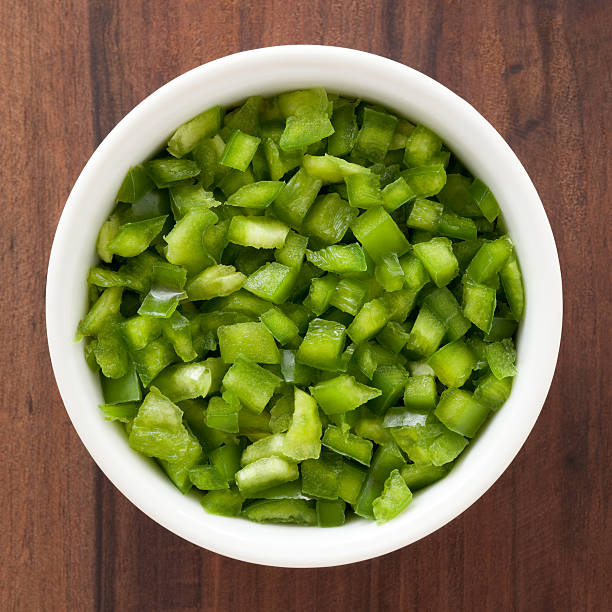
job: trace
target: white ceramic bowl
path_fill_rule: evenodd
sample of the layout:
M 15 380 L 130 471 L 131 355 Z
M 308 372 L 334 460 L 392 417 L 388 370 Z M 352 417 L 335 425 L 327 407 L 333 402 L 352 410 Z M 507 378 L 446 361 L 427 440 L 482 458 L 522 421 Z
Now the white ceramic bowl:
M 472 106 L 434 80 L 406 66 L 375 55 L 343 48 L 319 46 L 283 46 L 247 51 L 216 60 L 181 75 L 146 98 L 115 127 L 90 158 L 70 194 L 59 223 L 50 256 L 47 285 L 47 333 L 52 362 L 59 389 L 70 418 L 91 456 L 114 485 L 143 512 L 174 533 L 204 548 L 238 559 L 273 566 L 308 567 L 339 565 L 372 558 L 406 546 L 446 524 L 476 501 L 500 476 L 519 451 L 539 415 L 553 377 L 560 341 L 562 314 L 561 276 L 554 239 L 540 199 L 524 168 L 501 136 Z M 98 229 L 112 209 L 114 197 L 128 168 L 156 153 L 176 127 L 209 106 L 234 104 L 253 94 L 269 94 L 316 85 L 381 103 L 400 114 L 435 130 L 473 173 L 488 184 L 500 204 L 522 266 L 526 290 L 526 314 L 520 330 L 518 346 L 518 373 L 510 399 L 492 419 L 447 477 L 416 495 L 410 508 L 399 517 L 381 526 L 358 518 L 339 528 L 325 529 L 261 524 L 206 514 L 194 496 L 183 496 L 153 463 L 130 449 L 121 428 L 105 422 L 97 405 L 102 402 L 99 381 L 86 367 L 81 345 L 74 342 L 75 329 L 86 308 L 85 278 L 96 258 L 94 246 Z

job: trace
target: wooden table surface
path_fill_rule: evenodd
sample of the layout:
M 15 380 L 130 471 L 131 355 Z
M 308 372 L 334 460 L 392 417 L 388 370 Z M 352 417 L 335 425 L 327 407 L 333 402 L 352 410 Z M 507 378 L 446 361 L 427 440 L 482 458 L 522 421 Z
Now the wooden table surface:
M 4 189 L 0 243 L 4 273 L 0 291 L 1 382 L 0 437 L 0 610 L 409 610 L 610 610 L 612 455 L 609 367 L 611 328 L 610 193 L 612 189 L 612 3 L 608 0 L 548 0 L 357 2 L 353 0 L 181 2 L 135 0 L 4 0 L 0 7 L 0 176 Z M 168 80 L 197 65 L 240 50 L 287 43 L 314 43 L 353 47 L 388 56 L 433 76 L 474 105 L 503 135 L 521 159 L 539 191 L 555 233 L 562 266 L 565 300 L 564 333 L 555 379 L 540 419 L 514 463 L 482 499 L 450 524 L 416 544 L 376 560 L 332 569 L 294 570 L 259 567 L 208 553 L 167 532 L 126 501 L 98 470 L 71 427 L 56 388 L 47 351 L 44 318 L 45 273 L 52 237 L 67 195 L 86 160 L 115 123 L 137 103 Z

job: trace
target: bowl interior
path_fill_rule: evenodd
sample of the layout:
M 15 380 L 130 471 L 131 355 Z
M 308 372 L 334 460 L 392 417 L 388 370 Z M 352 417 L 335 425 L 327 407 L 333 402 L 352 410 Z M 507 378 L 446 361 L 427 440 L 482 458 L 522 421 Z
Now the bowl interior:
M 186 73 L 150 95 L 118 124 L 90 159 L 73 188 L 58 226 L 50 259 L 47 289 L 47 329 L 52 362 L 60 392 L 75 428 L 95 461 L 122 493 L 156 521 L 182 537 L 215 552 L 243 560 L 279 566 L 327 566 L 363 560 L 400 548 L 434 531 L 462 512 L 488 489 L 514 458 L 536 421 L 552 379 L 560 340 L 562 299 L 559 266 L 553 236 L 538 195 L 522 165 L 493 127 L 465 101 L 428 77 L 401 64 L 371 54 L 334 47 L 296 46 L 253 50 L 217 60 Z M 321 530 L 289 526 L 265 525 L 205 514 L 194 495 L 183 496 L 151 461 L 130 450 L 122 430 L 105 422 L 97 406 L 102 400 L 98 378 L 86 368 L 81 345 L 74 342 L 75 329 L 85 310 L 85 280 L 89 266 L 96 262 L 95 243 L 98 229 L 113 207 L 114 197 L 128 168 L 157 152 L 178 125 L 214 104 L 231 105 L 255 94 L 268 95 L 309 86 L 322 86 L 332 91 L 376 101 L 403 116 L 434 129 L 474 174 L 489 185 L 500 205 L 516 247 L 524 276 L 527 307 L 519 334 L 517 375 L 509 402 L 491 419 L 470 449 L 446 478 L 416 494 L 410 509 L 384 526 L 358 519 L 340 528 Z

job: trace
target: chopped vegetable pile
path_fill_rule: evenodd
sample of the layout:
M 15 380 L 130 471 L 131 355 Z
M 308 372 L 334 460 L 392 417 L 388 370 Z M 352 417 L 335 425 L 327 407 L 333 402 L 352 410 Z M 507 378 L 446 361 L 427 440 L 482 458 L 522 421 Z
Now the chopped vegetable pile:
M 117 195 L 117 206 L 100 230 L 96 249 L 102 262 L 88 272 L 90 310 L 78 326 L 89 366 L 100 373 L 106 419 L 124 422 L 131 448 L 156 460 L 180 491 L 202 490 L 201 503 L 208 512 L 258 521 L 339 527 L 351 513 L 384 523 L 409 506 L 413 492 L 443 478 L 489 416 L 508 399 L 516 369 L 513 337 L 524 310 L 524 292 L 519 264 L 493 194 L 481 180 L 474 178 L 428 127 L 413 124 L 375 104 L 338 96 L 316 87 L 265 99 L 256 95 L 230 111 L 215 106 L 180 126 L 158 156 L 130 169 Z

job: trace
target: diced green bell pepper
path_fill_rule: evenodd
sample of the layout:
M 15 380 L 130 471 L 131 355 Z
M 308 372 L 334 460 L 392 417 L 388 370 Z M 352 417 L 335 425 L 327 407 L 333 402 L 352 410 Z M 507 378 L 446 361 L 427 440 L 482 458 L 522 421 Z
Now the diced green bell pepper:
M 322 381 L 309 389 L 323 411 L 327 415 L 339 414 L 350 411 L 381 395 L 382 392 L 378 389 L 358 383 L 353 376 L 342 374 L 336 377 Z
M 279 457 L 273 456 L 266 458 L 258 459 L 242 468 L 235 474 L 236 482 L 240 491 L 245 494 L 251 494 L 270 487 L 279 485 L 296 479 L 300 476 L 297 465 Z
M 194 149 L 200 140 L 213 136 L 220 128 L 221 124 L 222 110 L 220 106 L 215 106 L 198 115 L 180 126 L 174 133 L 168 142 L 168 152 L 177 157 L 182 157 Z
M 344 325 L 335 322 L 317 318 L 310 322 L 307 333 L 298 349 L 296 360 L 300 363 L 324 370 L 336 371 L 341 354 L 344 349 L 346 334 L 346 329 Z
M 307 251 L 306 255 L 309 262 L 325 271 L 341 274 L 346 274 L 367 271 L 367 265 L 364 253 L 361 245 L 354 243 L 350 244 L 332 245 L 317 251 Z
M 226 145 L 220 160 L 220 164 L 241 171 L 245 171 L 250 164 L 259 146 L 261 139 L 255 136 L 244 133 L 240 129 L 236 129 L 232 134 Z
M 258 364 L 238 356 L 223 378 L 224 387 L 234 392 L 245 407 L 256 413 L 261 413 L 269 402 L 280 383 L 281 379 Z
M 227 296 L 239 290 L 244 284 L 246 280 L 246 276 L 240 272 L 237 272 L 234 267 L 220 264 L 208 267 L 192 278 L 187 283 L 186 290 L 190 300 L 208 300 L 216 297 Z
M 224 325 L 218 328 L 219 346 L 222 358 L 225 363 L 234 363 L 240 358 L 250 359 L 256 363 L 275 364 L 280 363 L 280 356 L 276 344 L 272 335 L 261 322 L 247 322 L 230 325 Z
M 412 501 L 412 494 L 405 481 L 400 474 L 399 469 L 393 469 L 385 482 L 381 495 L 372 502 L 372 509 L 374 517 L 380 525 L 395 517 L 405 510 Z
M 443 346 L 428 358 L 428 363 L 433 369 L 436 375 L 443 384 L 449 387 L 461 387 L 470 378 L 475 362 L 475 357 L 470 349 L 463 340 L 459 339 Z
M 473 437 L 485 421 L 489 414 L 489 408 L 479 403 L 470 392 L 460 389 L 446 389 L 441 395 L 440 399 L 436 408 L 435 413 L 439 420 L 451 430 L 469 438 Z
M 290 228 L 280 221 L 269 217 L 249 216 L 235 216 L 231 219 L 227 235 L 227 241 L 244 246 L 249 246 L 257 248 L 279 248 L 283 246 Z
M 322 444 L 326 447 L 335 452 L 350 458 L 364 465 L 369 466 L 371 460 L 373 445 L 371 441 L 365 439 L 350 433 L 343 433 L 337 426 L 329 425 L 326 429 L 322 439 Z
M 383 256 L 390 253 L 395 253 L 400 256 L 407 252 L 410 247 L 408 241 L 393 219 L 383 207 L 378 207 L 367 210 L 352 223 L 351 228 L 355 236 L 374 260 L 378 261 Z
M 251 504 L 242 511 L 242 515 L 249 520 L 257 522 L 290 523 L 301 525 L 317 525 L 317 517 L 315 509 L 311 507 L 307 501 L 300 499 L 291 499 L 269 500 L 264 499 L 255 502 Z
M 211 373 L 205 362 L 191 362 L 193 363 L 171 365 L 163 369 L 152 383 L 169 399 L 174 402 L 179 402 L 186 399 L 190 399 L 198 397 L 204 397 L 209 393 L 211 382 Z

